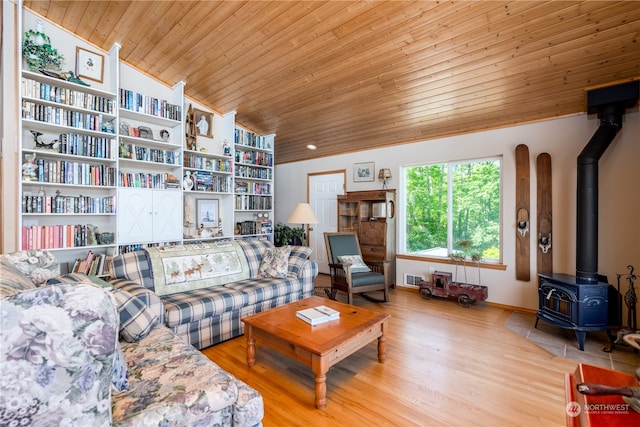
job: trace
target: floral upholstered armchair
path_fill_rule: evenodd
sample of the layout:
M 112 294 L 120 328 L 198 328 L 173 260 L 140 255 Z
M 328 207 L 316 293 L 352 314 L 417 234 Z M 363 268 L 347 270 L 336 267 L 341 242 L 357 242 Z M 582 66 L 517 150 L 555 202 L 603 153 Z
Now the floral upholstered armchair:
M 52 275 L 44 272 L 52 266 L 43 267 L 46 262 L 37 251 L 31 251 L 30 260 L 23 260 L 23 267 L 30 270 L 31 276 L 15 266 L 20 264 L 4 255 L 0 257 L 0 354 L 0 425 L 16 425 L 47 426 L 51 425 L 106 426 L 111 425 L 111 391 L 114 369 L 118 362 L 118 314 L 108 294 L 100 287 L 90 284 L 60 284 L 38 287 L 31 279 L 44 281 Z M 52 272 L 58 271 L 56 262 Z

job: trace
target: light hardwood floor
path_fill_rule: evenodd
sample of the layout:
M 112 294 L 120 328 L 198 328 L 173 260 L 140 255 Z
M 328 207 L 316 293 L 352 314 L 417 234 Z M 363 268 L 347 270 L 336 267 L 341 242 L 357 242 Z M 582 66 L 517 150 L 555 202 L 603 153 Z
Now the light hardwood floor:
M 223 368 L 255 388 L 263 395 L 265 406 L 264 426 L 555 426 L 565 425 L 564 373 L 573 371 L 577 365 L 576 361 L 555 356 L 505 328 L 504 323 L 511 314 L 510 310 L 481 303 L 465 309 L 452 300 L 435 299 L 423 300 L 414 289 L 398 288 L 391 292 L 391 302 L 379 305 L 360 297 L 355 298 L 354 304 L 391 314 L 387 334 L 387 358 L 384 364 L 378 363 L 376 342 L 372 343 L 331 368 L 327 376 L 327 407 L 323 411 L 314 408 L 314 378 L 310 369 L 267 348 L 258 344 L 256 354 L 256 365 L 251 369 L 246 366 L 246 342 L 243 336 L 206 349 L 202 352 Z

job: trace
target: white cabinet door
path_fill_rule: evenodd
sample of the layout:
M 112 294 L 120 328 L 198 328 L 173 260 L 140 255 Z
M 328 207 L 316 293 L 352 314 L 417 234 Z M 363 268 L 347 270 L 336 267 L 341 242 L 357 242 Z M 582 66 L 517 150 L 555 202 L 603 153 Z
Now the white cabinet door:
M 153 190 L 153 240 L 157 242 L 163 242 L 181 240 L 183 236 L 183 222 L 182 218 L 183 212 L 183 207 L 182 192 L 173 190 Z
M 117 237 L 118 244 L 147 243 L 153 241 L 153 194 L 151 190 L 140 188 L 120 188 L 118 192 Z

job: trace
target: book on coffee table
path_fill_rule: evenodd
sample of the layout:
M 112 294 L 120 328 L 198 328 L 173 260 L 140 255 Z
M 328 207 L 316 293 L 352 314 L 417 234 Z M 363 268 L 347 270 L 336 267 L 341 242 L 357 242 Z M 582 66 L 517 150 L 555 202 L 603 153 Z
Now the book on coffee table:
M 298 310 L 296 313 L 297 317 L 312 325 L 312 326 L 332 320 L 337 320 L 340 316 L 340 312 L 338 311 L 323 305 L 318 306 L 302 310 Z

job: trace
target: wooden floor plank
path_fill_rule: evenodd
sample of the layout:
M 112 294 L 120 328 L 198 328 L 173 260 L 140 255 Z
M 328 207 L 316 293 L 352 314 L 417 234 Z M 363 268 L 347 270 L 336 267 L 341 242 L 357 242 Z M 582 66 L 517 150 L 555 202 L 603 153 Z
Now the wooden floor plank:
M 576 369 L 576 361 L 555 356 L 504 327 L 511 310 L 481 303 L 465 309 L 452 300 L 423 300 L 415 289 L 397 288 L 392 291 L 390 303 L 378 304 L 357 296 L 354 304 L 392 315 L 387 332 L 387 358 L 384 364 L 377 363 L 377 344 L 372 343 L 331 368 L 327 376 L 327 408 L 319 411 L 314 405 L 314 378 L 310 369 L 264 346 L 257 346 L 255 367 L 249 369 L 246 364 L 246 343 L 243 336 L 203 350 L 204 354 L 223 368 L 258 390 L 263 396 L 265 404 L 264 426 L 302 425 L 307 426 L 460 426 L 481 425 L 504 426 L 560 426 L 565 424 L 563 373 Z M 327 280 L 321 275 L 317 283 Z

